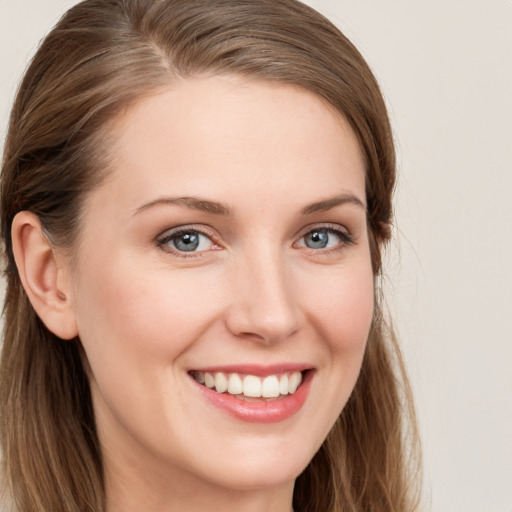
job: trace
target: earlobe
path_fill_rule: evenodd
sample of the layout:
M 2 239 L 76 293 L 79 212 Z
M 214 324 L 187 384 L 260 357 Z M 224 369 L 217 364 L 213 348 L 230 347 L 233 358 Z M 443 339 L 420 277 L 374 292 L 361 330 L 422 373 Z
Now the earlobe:
M 39 219 L 35 214 L 25 211 L 21 211 L 15 217 L 12 224 L 12 240 L 14 256 L 22 284 L 33 307 L 40 318 L 49 330 L 59 337 L 65 339 L 72 339 L 78 335 L 76 319 L 71 300 L 71 280 L 67 271 L 55 249 L 50 244 L 42 229 Z

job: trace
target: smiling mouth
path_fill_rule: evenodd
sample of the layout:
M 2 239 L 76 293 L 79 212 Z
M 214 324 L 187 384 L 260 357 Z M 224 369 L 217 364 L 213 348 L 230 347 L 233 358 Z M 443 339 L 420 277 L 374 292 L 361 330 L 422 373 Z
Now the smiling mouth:
M 263 377 L 247 374 L 220 372 L 191 371 L 190 374 L 198 383 L 218 393 L 223 394 L 231 395 L 243 401 L 273 401 L 282 399 L 289 395 L 293 395 L 297 390 L 301 384 L 306 372 L 295 371 L 269 375 Z

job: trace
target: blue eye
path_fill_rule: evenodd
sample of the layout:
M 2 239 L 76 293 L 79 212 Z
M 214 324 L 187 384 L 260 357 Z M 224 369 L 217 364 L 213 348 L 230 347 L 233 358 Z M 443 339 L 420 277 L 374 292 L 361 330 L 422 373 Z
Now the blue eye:
M 299 245 L 307 248 L 316 250 L 329 249 L 333 249 L 347 243 L 351 243 L 352 241 L 351 237 L 347 234 L 341 231 L 330 228 L 318 228 L 310 231 L 303 236 Z
M 304 240 L 305 245 L 310 248 L 315 249 L 322 249 L 327 247 L 329 243 L 330 234 L 325 230 L 315 230 L 305 235 Z
M 179 230 L 165 236 L 158 242 L 160 246 L 168 247 L 169 249 L 181 252 L 189 252 L 187 253 L 207 251 L 212 248 L 213 243 L 208 236 L 196 230 L 192 230 Z

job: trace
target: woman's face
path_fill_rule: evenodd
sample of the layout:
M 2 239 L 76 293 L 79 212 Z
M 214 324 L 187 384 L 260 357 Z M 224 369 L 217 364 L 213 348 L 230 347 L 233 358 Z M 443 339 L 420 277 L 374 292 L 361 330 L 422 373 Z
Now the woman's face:
M 243 490 L 290 485 L 318 450 L 350 395 L 359 372 L 373 312 L 373 282 L 366 222 L 364 168 L 356 139 L 347 123 L 314 95 L 294 87 L 222 76 L 182 81 L 170 89 L 138 102 L 113 126 L 112 173 L 109 180 L 87 197 L 73 281 L 73 306 L 79 333 L 89 362 L 92 395 L 107 472 L 157 480 L 162 474 L 178 488 L 185 488 L 192 482 Z

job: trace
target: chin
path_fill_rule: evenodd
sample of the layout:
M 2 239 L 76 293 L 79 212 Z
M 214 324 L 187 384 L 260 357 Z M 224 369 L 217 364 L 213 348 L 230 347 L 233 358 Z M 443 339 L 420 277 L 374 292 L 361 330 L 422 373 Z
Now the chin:
M 223 458 L 222 462 L 208 468 L 203 465 L 203 470 L 208 471 L 210 480 L 215 480 L 217 485 L 241 491 L 251 491 L 287 485 L 292 485 L 295 480 L 305 469 L 314 455 L 313 450 L 306 450 L 297 443 L 288 443 L 287 447 L 280 446 L 279 448 L 274 447 L 255 449 L 243 451 L 241 456 L 233 453 Z
M 271 465 L 266 465 L 263 467 L 254 467 L 248 466 L 234 474 L 231 471 L 230 474 L 222 475 L 222 480 L 217 483 L 224 487 L 239 491 L 254 491 L 289 485 L 293 485 L 294 481 L 302 472 L 309 461 L 302 465 L 292 465 L 285 463 Z

